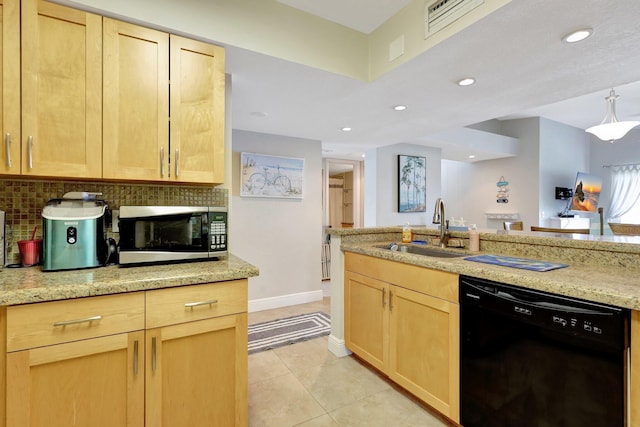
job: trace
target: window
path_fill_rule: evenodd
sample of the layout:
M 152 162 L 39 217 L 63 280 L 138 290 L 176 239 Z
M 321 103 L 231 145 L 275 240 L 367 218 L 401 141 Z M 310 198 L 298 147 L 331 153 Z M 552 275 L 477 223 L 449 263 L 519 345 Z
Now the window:
M 614 222 L 629 223 L 640 223 L 640 164 L 631 165 L 611 166 L 611 198 L 610 211 L 608 215 L 609 220 Z

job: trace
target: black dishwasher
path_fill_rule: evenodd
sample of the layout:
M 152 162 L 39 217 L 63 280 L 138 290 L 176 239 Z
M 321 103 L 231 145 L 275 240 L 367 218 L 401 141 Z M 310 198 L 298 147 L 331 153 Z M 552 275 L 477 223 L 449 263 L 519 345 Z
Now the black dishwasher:
M 475 278 L 460 276 L 461 349 L 460 360 L 461 424 L 465 427 L 623 427 L 626 419 L 626 397 L 629 338 L 629 310 L 575 299 Z

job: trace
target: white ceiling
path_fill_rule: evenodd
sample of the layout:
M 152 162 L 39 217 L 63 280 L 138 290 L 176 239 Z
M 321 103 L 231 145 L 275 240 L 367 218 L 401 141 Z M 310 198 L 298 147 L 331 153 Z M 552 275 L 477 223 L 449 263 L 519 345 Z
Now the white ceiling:
M 232 128 L 311 139 L 322 141 L 324 157 L 359 159 L 366 150 L 378 146 L 405 143 L 442 147 L 443 158 L 468 161 L 467 155 L 479 147 L 453 145 L 441 136 L 455 129 L 496 118 L 543 117 L 583 129 L 599 123 L 605 115 L 605 97 L 613 86 L 618 94 L 618 118 L 640 120 L 640 33 L 637 26 L 640 19 L 640 0 L 514 0 L 504 7 L 373 82 L 368 83 L 234 47 L 227 47 L 227 69 L 233 80 Z M 277 0 L 286 4 L 367 33 L 374 29 L 406 4 L 408 0 Z M 571 45 L 561 42 L 561 37 L 573 30 L 590 26 L 595 32 L 588 40 Z M 460 88 L 454 83 L 463 76 L 475 76 L 477 84 Z M 501 153 L 479 152 L 478 160 L 500 157 Z M 407 104 L 408 110 L 401 112 L 392 111 L 392 105 Z M 351 126 L 352 132 L 341 132 L 342 126 Z M 640 130 L 633 130 L 634 134 L 640 138 Z

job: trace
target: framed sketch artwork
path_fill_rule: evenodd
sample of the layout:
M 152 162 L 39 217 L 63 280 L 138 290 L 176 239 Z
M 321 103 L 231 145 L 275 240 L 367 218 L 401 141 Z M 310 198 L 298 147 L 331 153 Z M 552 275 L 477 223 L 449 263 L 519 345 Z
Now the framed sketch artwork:
M 240 196 L 286 198 L 302 199 L 303 193 L 304 159 L 298 158 L 283 157 L 241 152 L 241 183 Z
M 426 158 L 417 156 L 398 155 L 398 212 L 426 212 Z

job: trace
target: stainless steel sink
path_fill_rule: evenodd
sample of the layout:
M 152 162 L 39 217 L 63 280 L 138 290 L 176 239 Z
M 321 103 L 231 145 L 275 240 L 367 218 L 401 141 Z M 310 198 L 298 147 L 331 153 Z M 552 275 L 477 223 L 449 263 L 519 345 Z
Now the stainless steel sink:
M 453 258 L 466 256 L 469 255 L 465 253 L 451 252 L 444 250 L 423 246 L 408 245 L 404 245 L 390 244 L 392 245 L 377 246 L 382 249 L 404 253 L 408 253 L 432 257 L 445 258 Z

